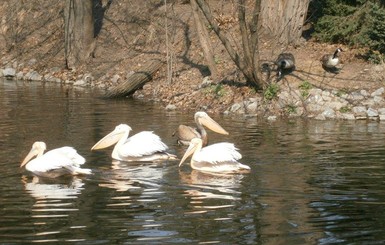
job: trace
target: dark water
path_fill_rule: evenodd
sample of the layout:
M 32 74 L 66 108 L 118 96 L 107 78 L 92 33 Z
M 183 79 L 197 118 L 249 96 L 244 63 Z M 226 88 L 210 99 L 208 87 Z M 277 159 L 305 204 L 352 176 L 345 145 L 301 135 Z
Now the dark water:
M 185 149 L 176 145 L 172 133 L 179 123 L 192 124 L 193 113 L 166 112 L 155 105 L 133 100 L 100 100 L 98 91 L 70 88 L 49 84 L 0 81 L 0 220 L 0 244 L 63 242 L 81 244 L 146 244 L 150 243 L 237 244 L 383 244 L 385 240 L 385 123 L 360 121 L 356 122 L 337 121 L 327 122 L 308 120 L 288 120 L 269 123 L 252 118 L 225 116 L 213 116 L 231 134 L 227 137 L 208 132 L 212 142 L 228 141 L 236 144 L 243 156 L 242 162 L 252 168 L 251 174 L 224 176 L 215 176 L 193 171 L 186 165 L 179 169 L 176 162 L 166 162 L 159 164 L 130 164 L 112 161 L 110 157 L 112 148 L 97 152 L 90 152 L 91 146 L 120 123 L 126 123 L 133 128 L 133 133 L 145 130 L 154 130 L 176 155 L 181 156 Z M 88 160 L 85 167 L 93 169 L 94 175 L 79 178 L 39 179 L 19 169 L 20 162 L 29 151 L 33 142 L 38 140 L 46 142 L 49 149 L 68 145 L 73 146 Z

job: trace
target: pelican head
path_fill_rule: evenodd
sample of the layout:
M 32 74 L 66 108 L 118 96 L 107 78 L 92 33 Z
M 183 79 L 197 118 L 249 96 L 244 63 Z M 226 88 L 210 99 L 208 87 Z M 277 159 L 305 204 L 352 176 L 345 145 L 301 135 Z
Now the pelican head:
M 205 126 L 211 130 L 217 133 L 226 135 L 230 134 L 224 129 L 216 122 L 205 112 L 201 111 L 198 112 L 196 112 L 194 116 L 194 120 L 196 121 L 197 125 L 201 125 Z
M 112 145 L 117 143 L 120 139 L 122 139 L 124 135 L 126 135 L 125 139 L 127 138 L 131 130 L 132 130 L 131 127 L 126 124 L 121 124 L 117 126 L 116 125 L 115 129 L 99 141 L 90 149 L 92 150 L 96 150 L 106 148 Z
M 190 142 L 189 146 L 181 160 L 179 164 L 179 168 L 187 158 L 193 154 L 198 151 L 202 148 L 202 143 L 203 145 L 202 139 L 198 138 L 193 138 Z
M 46 149 L 46 144 L 43 142 L 37 141 L 32 145 L 32 149 L 30 151 L 24 159 L 21 164 L 20 167 L 22 167 L 27 163 L 34 157 L 43 155 L 43 154 Z

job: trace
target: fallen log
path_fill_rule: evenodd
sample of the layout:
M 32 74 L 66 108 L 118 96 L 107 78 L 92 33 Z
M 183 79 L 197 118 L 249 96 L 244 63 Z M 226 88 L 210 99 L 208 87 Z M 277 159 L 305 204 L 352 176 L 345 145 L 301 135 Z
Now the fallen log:
M 146 83 L 152 80 L 153 76 L 165 63 L 165 62 L 159 59 L 154 59 L 149 62 L 147 66 L 143 67 L 141 70 L 137 71 L 131 75 L 124 81 L 115 86 L 110 88 L 105 95 L 106 98 L 115 98 L 129 96 L 133 94 L 137 90 L 143 87 L 145 83 Z

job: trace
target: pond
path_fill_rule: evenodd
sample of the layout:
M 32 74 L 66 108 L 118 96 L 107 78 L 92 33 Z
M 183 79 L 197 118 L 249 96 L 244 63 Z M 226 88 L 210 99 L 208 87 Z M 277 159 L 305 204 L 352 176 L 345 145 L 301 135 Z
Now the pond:
M 0 191 L 1 205 L 0 244 L 69 242 L 79 244 L 129 244 L 174 243 L 213 244 L 383 244 L 385 240 L 385 187 L 385 123 L 370 121 L 324 121 L 292 119 L 269 122 L 256 118 L 237 116 L 211 115 L 231 134 L 227 136 L 209 132 L 210 143 L 225 141 L 235 143 L 243 157 L 241 162 L 252 167 L 249 174 L 212 175 L 194 171 L 186 164 L 179 168 L 178 161 L 155 163 L 130 163 L 113 161 L 111 157 L 112 147 L 99 151 L 89 151 L 95 143 L 121 123 L 126 123 L 132 127 L 134 133 L 149 129 L 159 135 L 170 148 L 170 152 L 182 157 L 186 148 L 176 145 L 176 140 L 172 135 L 179 124 L 193 125 L 193 112 L 166 111 L 155 104 L 131 99 L 107 100 L 101 98 L 101 91 L 46 83 L 0 81 L 0 164 L 1 170 Z M 45 141 L 49 150 L 66 145 L 75 147 L 87 161 L 84 167 L 93 169 L 93 175 L 80 177 L 51 179 L 38 178 L 18 167 L 35 141 Z

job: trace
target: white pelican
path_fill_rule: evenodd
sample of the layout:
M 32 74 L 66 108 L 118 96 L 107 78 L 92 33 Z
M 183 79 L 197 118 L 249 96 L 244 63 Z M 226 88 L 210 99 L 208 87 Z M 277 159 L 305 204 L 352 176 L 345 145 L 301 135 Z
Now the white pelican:
M 179 126 L 176 132 L 178 138 L 177 142 L 181 145 L 189 145 L 190 141 L 194 138 L 201 138 L 203 142 L 203 146 L 206 146 L 208 143 L 208 138 L 207 133 L 204 127 L 204 126 L 217 133 L 221 134 L 228 135 L 229 133 L 210 117 L 209 117 L 207 113 L 200 111 L 195 113 L 194 118 L 197 128 L 189 127 L 191 126 L 179 125 Z
M 198 170 L 203 172 L 224 173 L 230 173 L 246 171 L 250 170 L 250 167 L 241 163 L 237 161 L 242 158 L 241 154 L 237 150 L 237 149 L 233 144 L 225 142 L 213 144 L 202 148 L 202 139 L 198 138 L 191 139 L 191 141 L 189 146 L 179 164 L 180 167 L 184 161 L 191 155 L 193 154 L 190 164 L 193 169 Z
M 32 146 L 32 148 L 26 157 L 25 157 L 20 166 L 21 167 L 25 166 L 27 170 L 37 175 L 52 178 L 67 174 L 75 175 L 84 174 L 91 174 L 91 169 L 83 169 L 79 166 L 85 163 L 85 159 L 80 155 L 77 152 L 74 148 L 67 146 L 51 150 L 42 155 L 46 149 L 46 144 L 43 142 L 35 142 Z M 31 159 L 36 156 L 32 161 Z
M 167 153 L 168 148 L 166 144 L 162 142 L 159 136 L 150 131 L 143 131 L 132 136 L 128 138 L 129 134 L 132 129 L 128 125 L 124 124 L 120 124 L 110 133 L 103 138 L 92 147 L 91 150 L 94 150 L 106 148 L 116 143 L 112 153 L 112 158 L 116 160 L 123 161 L 143 161 L 147 162 L 170 159 L 171 160 L 176 160 L 177 156 Z

